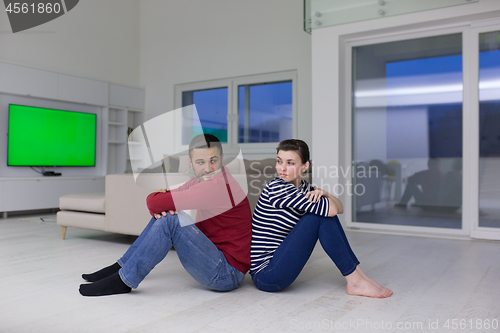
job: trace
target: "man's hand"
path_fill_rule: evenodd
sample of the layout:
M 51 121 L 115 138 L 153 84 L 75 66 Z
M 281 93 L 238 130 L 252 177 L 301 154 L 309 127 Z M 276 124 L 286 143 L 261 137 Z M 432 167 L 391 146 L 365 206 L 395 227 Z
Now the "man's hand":
M 159 219 L 163 216 L 167 216 L 167 212 L 166 211 L 164 211 L 158 214 L 154 214 L 155 219 Z M 172 214 L 170 215 L 174 215 L 178 214 L 177 210 L 172 210 L 168 211 L 168 213 Z
M 222 170 L 222 168 L 219 169 L 214 171 L 208 174 L 202 176 L 202 181 L 205 181 L 212 178 L 216 175 L 220 173 Z

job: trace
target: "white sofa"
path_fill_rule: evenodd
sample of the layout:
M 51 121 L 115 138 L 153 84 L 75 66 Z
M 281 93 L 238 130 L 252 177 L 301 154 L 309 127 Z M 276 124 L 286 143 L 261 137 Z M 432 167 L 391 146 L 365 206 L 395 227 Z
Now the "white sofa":
M 74 194 L 66 195 L 60 198 L 59 206 L 60 210 L 57 214 L 57 225 L 62 226 L 62 239 L 65 238 L 67 227 L 74 227 L 112 232 L 131 235 L 139 235 L 149 221 L 151 217 L 146 205 L 146 198 L 154 189 L 142 187 L 135 183 L 133 174 L 112 174 L 105 177 L 105 193 L 99 194 Z M 188 175 L 177 174 L 173 177 L 177 178 L 177 184 L 183 183 L 189 179 Z

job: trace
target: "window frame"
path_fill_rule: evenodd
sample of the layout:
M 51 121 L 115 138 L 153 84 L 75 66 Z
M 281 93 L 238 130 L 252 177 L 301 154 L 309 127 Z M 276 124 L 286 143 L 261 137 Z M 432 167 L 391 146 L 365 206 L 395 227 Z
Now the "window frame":
M 467 195 L 470 208 L 467 212 L 467 219 L 471 221 L 470 226 L 470 236 L 474 238 L 496 240 L 500 240 L 500 228 L 495 228 L 480 226 L 479 216 L 480 206 L 480 192 L 479 187 L 480 183 L 479 178 L 480 173 L 479 168 L 480 156 L 479 152 L 480 144 L 479 136 L 481 132 L 479 124 L 480 118 L 480 109 L 479 88 L 470 90 L 470 103 L 468 106 L 471 111 L 468 119 L 469 125 L 468 129 L 472 139 L 470 143 L 476 148 L 471 151 L 471 161 L 468 167 L 470 175 L 468 179 L 466 190 L 472 192 Z M 468 51 L 470 55 L 471 63 L 471 68 L 478 68 L 474 71 L 471 71 L 469 79 L 471 87 L 479 87 L 480 79 L 479 70 L 480 72 L 480 58 L 479 37 L 481 33 L 500 31 L 500 20 L 472 23 L 469 31 L 468 31 L 471 42 Z
M 297 104 L 297 75 L 296 70 L 270 73 L 236 77 L 225 79 L 179 84 L 175 85 L 174 102 L 175 109 L 182 108 L 182 92 L 189 91 L 206 90 L 220 88 L 228 88 L 228 112 L 227 116 L 228 136 L 228 142 L 224 146 L 226 151 L 237 151 L 239 147 L 247 153 L 267 153 L 277 147 L 277 142 L 253 143 L 238 143 L 238 122 L 239 118 L 238 107 L 238 88 L 240 85 L 255 84 L 263 84 L 277 82 L 292 81 L 292 135 L 296 138 L 298 131 L 298 123 L 297 119 L 298 115 Z M 189 149 L 187 145 L 182 145 L 182 132 L 182 117 L 176 115 L 175 122 L 175 138 L 174 140 L 177 151 L 181 151 Z

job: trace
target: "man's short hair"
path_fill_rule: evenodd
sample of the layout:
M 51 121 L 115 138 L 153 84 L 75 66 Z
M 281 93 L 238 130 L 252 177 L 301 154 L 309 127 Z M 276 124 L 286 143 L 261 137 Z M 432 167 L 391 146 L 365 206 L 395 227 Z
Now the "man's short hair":
M 196 136 L 191 140 L 191 141 L 189 145 L 189 155 L 191 158 L 191 153 L 193 149 L 207 148 L 218 147 L 222 156 L 223 150 L 222 145 L 217 137 L 211 134 L 201 134 Z

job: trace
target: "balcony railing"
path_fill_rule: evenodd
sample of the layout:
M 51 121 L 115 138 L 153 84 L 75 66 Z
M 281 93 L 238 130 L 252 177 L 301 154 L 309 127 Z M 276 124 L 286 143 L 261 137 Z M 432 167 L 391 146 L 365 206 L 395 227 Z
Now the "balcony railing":
M 304 30 L 310 34 L 313 29 L 361 21 L 376 19 L 428 10 L 452 6 L 469 4 L 479 2 L 479 0 L 304 0 Z

